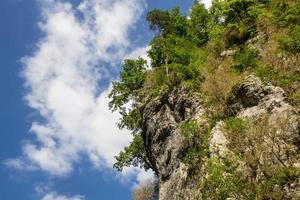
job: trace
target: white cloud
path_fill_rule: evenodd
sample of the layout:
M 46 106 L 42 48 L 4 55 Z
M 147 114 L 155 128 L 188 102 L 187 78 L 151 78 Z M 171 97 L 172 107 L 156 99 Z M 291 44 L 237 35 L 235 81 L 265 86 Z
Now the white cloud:
M 31 55 L 23 58 L 24 68 L 23 74 L 28 90 L 26 100 L 29 106 L 38 112 L 42 119 L 33 122 L 30 132 L 35 136 L 35 140 L 27 141 L 23 146 L 23 156 L 19 158 L 6 160 L 6 164 L 20 169 L 30 165 L 34 169 L 40 169 L 52 175 L 64 176 L 72 172 L 75 164 L 80 162 L 80 156 L 84 155 L 90 158 L 91 163 L 98 168 L 112 167 L 114 157 L 131 139 L 131 135 L 126 131 L 120 131 L 115 124 L 120 116 L 116 113 L 112 114 L 108 109 L 108 101 L 107 96 L 110 89 L 99 90 L 98 82 L 109 79 L 107 75 L 107 65 L 101 63 L 109 63 L 113 65 L 120 62 L 127 55 L 130 43 L 129 31 L 139 19 L 145 6 L 145 1 L 141 0 L 83 0 L 77 8 L 66 1 L 54 0 L 38 0 L 42 10 L 43 20 L 38 24 L 44 36 L 37 44 L 37 50 Z M 53 193 L 49 195 L 46 200 L 56 197 Z
M 128 185 L 128 183 L 132 184 L 132 188 L 134 188 L 145 182 L 149 181 L 153 181 L 155 176 L 154 172 L 151 170 L 145 171 L 144 169 L 135 167 L 127 167 L 123 169 L 122 173 L 118 175 L 118 180 L 126 185 Z
M 135 59 L 139 57 L 143 58 L 143 59 L 147 60 L 149 59 L 147 51 L 150 49 L 150 46 L 146 46 L 144 47 L 139 47 L 135 49 L 126 56 L 126 58 L 131 59 Z
M 17 158 L 13 159 L 8 159 L 4 161 L 4 165 L 15 168 L 15 169 L 20 170 L 25 170 L 29 171 L 36 170 L 36 167 L 32 165 L 29 163 L 24 163 L 24 161 L 20 158 Z
M 72 197 L 68 197 L 63 195 L 59 195 L 54 192 L 52 192 L 47 194 L 40 200 L 83 200 L 86 199 L 82 196 L 78 195 Z
M 144 47 L 139 47 L 134 50 L 131 52 L 125 57 L 128 59 L 136 59 L 140 57 L 141 58 L 142 58 L 147 61 L 147 65 L 150 66 L 151 66 L 151 61 L 150 57 L 149 57 L 147 52 L 149 51 L 150 47 L 151 46 L 146 46 Z
M 201 2 L 206 6 L 204 7 L 209 8 L 211 6 L 212 2 L 212 0 L 200 0 L 200 2 Z

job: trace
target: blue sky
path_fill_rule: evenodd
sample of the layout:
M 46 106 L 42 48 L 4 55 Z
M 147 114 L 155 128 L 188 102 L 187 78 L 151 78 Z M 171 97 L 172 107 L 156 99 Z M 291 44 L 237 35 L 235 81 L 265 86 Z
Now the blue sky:
M 193 0 L 91 0 L 87 1 L 75 0 L 1 0 L 0 5 L 0 90 L 1 94 L 0 103 L 0 131 L 1 135 L 0 146 L 0 200 L 130 200 L 132 187 L 150 177 L 152 173 L 146 173 L 138 169 L 130 168 L 121 174 L 116 172 L 111 168 L 113 161 L 113 156 L 129 142 L 132 136 L 126 131 L 118 130 L 115 125 L 119 117 L 117 114 L 111 114 L 107 107 L 110 80 L 117 79 L 121 61 L 125 58 L 132 58 L 145 55 L 147 44 L 153 33 L 149 32 L 145 17 L 145 13 L 154 8 L 171 8 L 179 5 L 185 13 L 192 4 Z

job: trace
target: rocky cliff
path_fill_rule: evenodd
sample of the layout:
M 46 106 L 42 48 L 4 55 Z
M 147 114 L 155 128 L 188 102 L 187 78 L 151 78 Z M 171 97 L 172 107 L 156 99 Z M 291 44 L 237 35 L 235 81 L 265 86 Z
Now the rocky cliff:
M 286 175 L 282 170 L 300 167 L 299 153 L 300 135 L 299 114 L 287 99 L 284 92 L 281 88 L 265 84 L 257 77 L 250 75 L 232 90 L 232 95 L 227 101 L 227 118 L 211 121 L 209 112 L 205 107 L 200 94 L 191 93 L 185 88 L 177 88 L 167 95 L 154 99 L 144 107 L 142 119 L 142 135 L 146 149 L 146 153 L 153 169 L 158 176 L 160 200 L 219 199 L 300 199 L 300 178 L 291 173 Z M 260 185 L 267 193 L 278 189 L 278 196 L 254 196 L 251 192 L 253 185 Z M 191 151 L 196 162 L 187 159 Z M 274 183 L 268 183 L 270 179 L 274 179 Z M 276 181 L 280 175 L 283 180 Z M 270 189 L 268 184 L 272 185 Z
M 150 102 L 145 108 L 143 116 L 143 137 L 147 152 L 147 155 L 155 172 L 159 179 L 159 199 L 185 199 L 188 194 L 186 190 L 190 187 L 188 183 L 188 166 L 182 162 L 184 155 L 189 147 L 188 143 L 182 135 L 180 127 L 185 122 L 195 118 L 199 115 L 204 114 L 204 110 L 201 105 L 201 99 L 196 94 L 191 94 L 186 90 L 181 88 L 175 90 L 168 95 L 161 98 L 158 98 Z
M 192 6 L 188 16 L 183 16 L 177 6 L 171 10 L 152 10 L 147 15 L 150 29 L 157 32 L 149 44 L 148 56 L 151 62 L 149 67 L 144 59 L 126 60 L 120 73 L 120 81 L 113 83 L 110 106 L 112 110 L 118 110 L 121 115 L 119 127 L 131 130 L 134 137 L 132 141 L 117 157 L 115 167 L 119 170 L 131 165 L 153 170 L 157 176 L 159 199 L 164 200 L 188 200 L 192 199 L 233 200 L 263 200 L 300 199 L 300 135 L 299 120 L 300 98 L 300 72 L 299 68 L 300 58 L 300 5 L 299 0 L 282 1 L 278 0 L 222 0 L 214 1 L 209 10 L 198 1 Z M 146 198 L 135 198 L 139 200 Z

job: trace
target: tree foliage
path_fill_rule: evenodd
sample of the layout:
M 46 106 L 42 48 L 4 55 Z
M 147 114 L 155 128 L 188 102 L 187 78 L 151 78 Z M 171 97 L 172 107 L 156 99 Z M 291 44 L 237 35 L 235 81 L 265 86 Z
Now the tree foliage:
M 185 17 L 181 15 L 179 7 L 174 7 L 171 11 L 165 10 L 161 10 L 155 9 L 147 14 L 147 21 L 149 22 L 149 26 L 151 30 L 158 30 L 160 35 L 165 36 L 170 34 L 179 36 L 183 36 L 186 35 L 187 30 L 186 29 L 187 25 L 187 21 Z
M 207 42 L 208 40 L 209 27 L 210 15 L 208 11 L 203 4 L 201 4 L 197 2 L 196 1 L 194 5 L 192 8 L 190 13 L 189 28 L 188 32 L 193 41 L 199 46 L 200 46 Z
M 278 38 L 279 44 L 281 49 L 285 51 L 286 53 L 295 55 L 300 54 L 300 25 L 299 25 L 292 27 L 290 34 L 287 36 L 282 36 Z
M 118 169 L 116 170 L 122 171 L 124 167 L 136 166 L 137 167 L 139 166 L 147 170 L 147 169 L 151 168 L 151 166 L 146 156 L 144 144 L 141 134 L 137 134 L 134 138 L 130 145 L 124 148 L 124 150 L 119 153 L 119 155 L 115 157 L 117 162 L 114 164 L 114 168 Z
M 164 37 L 159 36 L 155 37 L 151 42 L 151 47 L 149 51 L 148 50 L 148 54 L 151 59 L 152 67 L 159 67 L 163 65 L 172 64 L 170 63 L 175 63 L 187 66 L 190 62 L 191 53 L 194 47 L 194 44 L 190 42 L 187 38 L 180 37 L 173 35 L 168 35 Z
M 109 104 L 109 107 L 114 111 L 118 109 L 124 111 L 125 107 L 123 106 L 130 101 L 128 100 L 133 100 L 137 94 L 138 90 L 143 86 L 145 80 L 146 72 L 146 60 L 140 58 L 136 60 L 125 60 L 123 66 L 123 68 L 120 74 L 120 81 L 117 81 L 113 82 L 113 88 L 108 97 L 112 99 L 111 100 Z

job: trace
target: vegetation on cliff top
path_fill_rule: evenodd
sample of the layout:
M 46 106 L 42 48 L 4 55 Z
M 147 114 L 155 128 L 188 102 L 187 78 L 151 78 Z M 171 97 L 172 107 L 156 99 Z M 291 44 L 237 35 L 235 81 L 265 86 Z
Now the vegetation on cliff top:
M 295 107 L 300 108 L 300 1 L 296 0 L 213 0 L 211 8 L 206 9 L 203 4 L 196 1 L 187 16 L 182 15 L 178 7 L 168 10 L 153 10 L 148 13 L 147 18 L 150 27 L 156 34 L 149 44 L 150 48 L 148 54 L 151 61 L 150 66 L 141 58 L 134 60 L 125 60 L 120 76 L 120 81 L 114 82 L 112 91 L 109 96 L 111 98 L 110 107 L 113 111 L 119 111 L 122 117 L 118 127 L 131 130 L 134 138 L 130 146 L 126 147 L 116 158 L 117 162 L 114 166 L 119 170 L 131 165 L 144 167 L 146 169 L 152 168 L 146 156 L 141 133 L 141 122 L 144 106 L 150 101 L 158 96 L 166 94 L 176 87 L 183 86 L 192 91 L 201 93 L 207 108 L 211 113 L 212 120 L 219 119 L 226 119 L 228 126 L 232 128 L 231 133 L 240 132 L 239 128 L 250 125 L 245 122 L 235 119 L 228 118 L 226 103 L 234 87 L 247 75 L 252 73 L 258 76 L 264 81 L 282 87 Z M 209 178 L 207 184 L 216 176 L 216 182 L 218 174 L 227 169 L 224 164 L 220 164 L 211 169 L 212 174 Z M 231 189 L 240 189 L 230 186 L 240 182 L 235 177 L 228 176 L 225 181 Z M 266 184 L 280 176 L 281 171 L 276 170 L 270 177 Z M 254 190 L 272 190 L 266 185 L 256 186 Z M 232 149 L 240 150 L 235 145 Z M 209 191 L 204 195 L 212 195 Z M 235 137 L 234 144 L 239 137 Z M 193 155 L 194 151 L 186 157 Z M 215 185 L 207 185 L 208 188 Z M 183 128 L 191 128 L 187 126 Z

